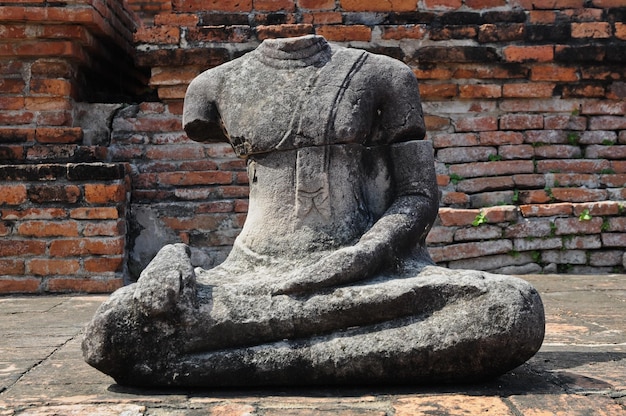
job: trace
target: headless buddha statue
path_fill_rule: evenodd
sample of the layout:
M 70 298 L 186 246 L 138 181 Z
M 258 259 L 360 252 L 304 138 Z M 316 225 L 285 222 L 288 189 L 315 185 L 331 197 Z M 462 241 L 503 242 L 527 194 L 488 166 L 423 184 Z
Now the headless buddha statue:
M 86 361 L 122 384 L 142 385 L 217 386 L 322 384 L 423 383 L 479 380 L 501 374 L 521 364 L 537 352 L 545 334 L 543 308 L 539 295 L 528 283 L 512 277 L 467 270 L 449 270 L 435 266 L 425 248 L 425 238 L 437 215 L 438 196 L 431 143 L 423 140 L 425 132 L 416 78 L 407 66 L 396 60 L 362 51 L 329 45 L 322 37 L 313 35 L 297 38 L 266 40 L 250 54 L 202 73 L 190 84 L 185 98 L 183 125 L 190 139 L 202 142 L 228 141 L 238 156 L 246 159 L 250 186 L 249 211 L 242 231 L 224 263 L 210 270 L 192 267 L 188 246 L 177 244 L 165 246 L 143 272 L 137 283 L 119 289 L 101 306 L 85 333 L 83 348 Z

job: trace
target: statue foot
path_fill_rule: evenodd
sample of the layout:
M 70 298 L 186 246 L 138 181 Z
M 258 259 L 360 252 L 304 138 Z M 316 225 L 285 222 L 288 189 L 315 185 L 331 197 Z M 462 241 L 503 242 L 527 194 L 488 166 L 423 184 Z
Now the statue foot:
M 183 243 L 168 245 L 162 248 L 142 273 L 135 287 L 133 298 L 143 313 L 148 316 L 164 315 L 174 312 L 179 313 L 180 309 L 194 304 L 196 296 L 196 276 L 190 258 L 190 248 Z

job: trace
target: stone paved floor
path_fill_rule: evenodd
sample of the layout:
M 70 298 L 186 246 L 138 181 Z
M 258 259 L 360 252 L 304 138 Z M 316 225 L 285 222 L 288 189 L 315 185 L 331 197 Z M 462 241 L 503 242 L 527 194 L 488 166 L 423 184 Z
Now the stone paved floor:
M 30 297 L 20 296 L 0 297 L 0 415 L 102 415 L 217 415 L 221 416 L 258 415 L 377 415 L 509 415 L 513 416 L 564 415 L 626 415 L 626 275 L 584 276 L 536 276 L 524 277 L 535 284 L 542 295 L 547 311 L 547 335 L 541 351 L 526 364 L 492 382 L 479 384 L 426 387 L 405 386 L 368 388 L 208 390 L 144 390 L 124 388 L 82 362 L 80 350 L 81 329 L 105 296 L 50 296 Z

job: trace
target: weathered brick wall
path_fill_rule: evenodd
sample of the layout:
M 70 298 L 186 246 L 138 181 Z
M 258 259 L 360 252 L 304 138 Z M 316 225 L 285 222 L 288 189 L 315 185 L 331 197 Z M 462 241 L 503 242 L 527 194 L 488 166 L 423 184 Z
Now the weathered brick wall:
M 333 41 L 396 57 L 411 66 L 419 80 L 429 136 L 436 150 L 438 179 L 442 194 L 440 217 L 428 240 L 432 256 L 442 265 L 519 273 L 536 272 L 623 272 L 626 237 L 624 210 L 626 171 L 626 83 L 626 3 L 608 0 L 574 0 L 560 1 L 528 0 L 411 0 L 383 1 L 318 0 L 212 1 L 178 0 L 168 1 L 136 2 L 137 7 L 150 5 L 150 14 L 136 34 L 138 63 L 151 68 L 150 84 L 172 113 L 178 115 L 188 82 L 201 71 L 243 54 L 267 37 L 318 33 Z M 190 146 L 186 157 L 177 152 L 172 168 L 167 168 L 163 159 L 147 172 L 141 172 L 142 186 L 150 186 L 155 199 L 178 200 L 187 221 L 168 226 L 184 240 L 191 235 L 210 235 L 217 223 L 222 237 L 240 223 L 236 206 L 243 206 L 244 191 L 228 198 L 221 192 L 245 181 L 235 170 L 232 176 L 221 174 L 230 168 L 221 162 L 204 168 L 208 182 L 178 186 L 170 181 L 155 181 L 157 169 L 173 169 L 167 175 L 176 174 L 184 164 L 180 157 L 197 163 L 205 156 Z M 207 214 L 212 220 L 191 220 L 207 199 L 219 202 L 223 212 Z M 190 145 L 173 130 L 167 147 L 182 150 Z M 230 243 L 230 238 L 198 238 L 197 243 L 208 246 Z M 164 145 L 144 136 L 146 147 Z M 229 154 L 220 146 L 220 156 Z
M 110 136 L 110 122 L 119 104 L 87 104 L 91 101 L 116 100 L 138 93 L 144 88 L 145 75 L 134 67 L 132 36 L 137 19 L 117 0 L 79 0 L 55 2 L 13 0 L 0 3 L 0 293 L 77 291 L 106 292 L 121 286 L 127 273 L 126 217 L 128 213 L 130 188 L 128 163 L 106 163 Z
M 0 223 L 6 247 L 43 243 L 45 251 L 24 255 L 13 250 L 0 255 L 0 291 L 108 290 L 139 271 L 162 244 L 181 240 L 194 245 L 194 262 L 211 267 L 225 257 L 246 216 L 247 182 L 243 164 L 226 145 L 202 145 L 189 141 L 181 130 L 182 101 L 188 83 L 202 71 L 244 54 L 269 37 L 318 33 L 335 42 L 393 56 L 409 64 L 419 81 L 428 132 L 436 150 L 438 180 L 442 194 L 440 216 L 428 240 L 432 255 L 441 265 L 511 272 L 623 272 L 626 241 L 626 190 L 626 4 L 621 0 L 399 0 L 385 1 L 341 0 L 129 0 L 126 9 L 118 1 L 82 0 L 54 3 L 13 1 L 0 4 L 0 165 L 48 164 L 68 170 L 70 164 L 111 163 L 111 169 L 128 169 L 128 182 L 120 178 L 69 178 L 66 173 L 37 180 L 32 171 L 22 180 L 0 169 L 0 193 L 23 198 L 0 201 Z M 52 274 L 35 276 L 30 261 L 76 260 L 80 271 L 63 276 L 62 286 Z M 40 202 L 30 198 L 42 184 L 78 188 L 78 199 Z M 86 197 L 90 186 L 121 186 L 128 186 L 124 199 L 95 203 Z M 42 230 L 74 223 L 77 235 L 24 235 L 30 221 L 39 221 Z M 101 254 L 85 251 L 88 244 L 72 240 L 127 241 L 121 252 Z M 116 208 L 117 218 L 75 218 L 72 210 L 93 206 L 99 209 Z M 86 224 L 98 220 L 118 230 L 116 235 L 85 235 Z M 80 245 L 82 250 L 50 251 L 55 240 Z M 110 265 L 100 271 L 84 266 L 90 256 Z M 46 208 L 64 212 L 56 217 L 21 213 Z M 85 104 L 85 102 L 124 102 L 136 104 Z

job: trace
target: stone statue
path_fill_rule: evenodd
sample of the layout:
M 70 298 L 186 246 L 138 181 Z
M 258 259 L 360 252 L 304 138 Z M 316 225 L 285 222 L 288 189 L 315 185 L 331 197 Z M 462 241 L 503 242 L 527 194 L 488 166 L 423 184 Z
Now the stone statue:
M 296 38 L 266 40 L 252 53 L 202 73 L 190 84 L 185 100 L 183 124 L 189 137 L 200 142 L 227 141 L 247 163 L 250 186 L 250 200 L 248 218 L 226 262 L 209 271 L 191 266 L 189 247 L 179 243 L 163 247 L 135 284 L 119 289 L 99 309 L 85 333 L 82 350 L 88 363 L 115 378 L 119 384 L 171 386 L 311 385 L 474 381 L 500 375 L 524 362 L 538 351 L 544 336 L 544 314 L 540 297 L 529 284 L 516 278 L 473 271 L 447 270 L 434 265 L 425 247 L 425 238 L 437 215 L 438 201 L 432 146 L 423 139 L 425 132 L 416 79 L 410 69 L 399 61 L 363 51 L 329 45 L 323 37 L 313 35 Z

